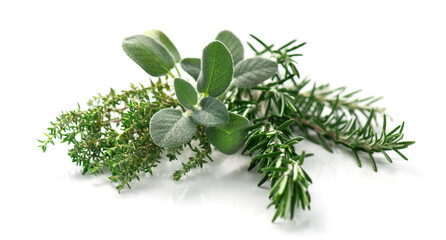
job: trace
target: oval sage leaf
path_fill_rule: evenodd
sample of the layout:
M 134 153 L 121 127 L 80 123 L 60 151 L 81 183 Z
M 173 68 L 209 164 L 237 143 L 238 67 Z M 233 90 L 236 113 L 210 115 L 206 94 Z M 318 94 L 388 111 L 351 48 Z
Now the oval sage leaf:
M 239 62 L 243 60 L 244 56 L 244 49 L 242 44 L 238 37 L 230 31 L 226 30 L 222 31 L 217 35 L 216 40 L 218 40 L 222 42 L 229 50 L 231 52 L 234 64 L 235 66 Z
M 183 116 L 183 114 L 180 110 L 176 109 L 162 109 L 153 115 L 150 121 L 149 130 L 151 137 L 156 145 L 167 148 L 172 148 L 181 146 L 191 141 L 191 140 L 195 134 L 197 127 L 197 125 L 190 116 Z
M 201 69 L 201 73 L 199 78 L 197 81 L 197 88 L 200 93 L 204 93 L 214 97 L 216 97 L 224 93 L 229 86 L 232 80 L 233 74 L 233 61 L 230 53 L 228 49 L 219 41 L 213 41 L 205 47 L 202 54 Z
M 181 60 L 180 64 L 183 70 L 187 72 L 190 75 L 196 80 L 198 79 L 201 69 L 201 60 L 198 58 L 185 58 Z
M 180 55 L 176 47 L 175 46 L 167 36 L 166 34 L 159 30 L 153 29 L 154 30 L 149 30 L 144 32 L 143 34 L 145 35 L 153 38 L 163 45 L 169 52 L 174 58 L 176 63 L 178 63 L 181 59 Z
M 193 110 L 198 101 L 198 98 L 197 93 L 195 89 L 188 81 L 178 78 L 174 79 L 174 84 L 176 96 L 179 101 L 184 107 L 188 109 Z
M 192 115 L 192 117 L 196 123 L 207 127 L 211 127 L 216 126 L 227 123 L 229 120 L 228 112 L 225 105 L 221 102 L 215 98 L 211 97 L 204 97 L 200 102 L 200 108 L 195 110 Z
M 250 58 L 242 61 L 235 67 L 234 74 L 234 78 L 233 82 L 236 87 L 243 88 L 249 88 L 257 85 L 270 78 L 276 74 L 278 70 L 278 65 L 276 62 L 263 58 Z
M 153 38 L 143 35 L 136 35 L 124 39 L 122 45 L 123 48 L 127 55 L 135 62 L 145 71 L 150 75 L 155 77 L 167 75 L 170 71 L 175 65 L 174 59 L 173 58 L 166 48 Z
M 229 122 L 225 124 L 214 127 L 206 128 L 206 135 L 208 139 L 217 149 L 223 153 L 228 155 L 236 153 L 245 143 L 245 138 L 247 134 L 246 128 L 250 126 L 249 120 L 239 115 L 233 113 L 229 113 Z

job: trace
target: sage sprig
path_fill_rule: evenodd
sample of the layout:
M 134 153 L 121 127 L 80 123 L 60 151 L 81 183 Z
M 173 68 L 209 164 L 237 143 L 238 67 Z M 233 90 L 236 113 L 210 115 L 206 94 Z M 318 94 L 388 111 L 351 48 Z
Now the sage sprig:
M 235 124 L 243 122 L 240 126 L 248 127 L 249 121 L 241 116 L 230 115 L 225 105 L 217 98 L 226 92 L 232 83 L 237 87 L 245 87 L 254 86 L 259 84 L 276 74 L 278 69 L 276 62 L 260 57 L 243 60 L 243 47 L 237 37 L 229 31 L 223 31 L 216 38 L 228 43 L 230 48 L 226 47 L 223 43 L 217 40 L 208 44 L 203 50 L 201 59 L 187 58 L 182 60 L 180 65 L 196 80 L 196 88 L 189 82 L 180 78 L 174 78 L 174 86 L 177 99 L 186 111 L 182 112 L 177 109 L 164 109 L 153 116 L 150 123 L 150 135 L 158 146 L 166 148 L 175 148 L 190 142 L 197 128 L 197 124 L 206 127 L 215 127 L 206 131 L 206 134 L 211 134 L 210 141 L 216 148 L 227 154 L 233 154 L 242 147 L 246 131 L 242 128 L 234 128 Z M 171 52 L 176 52 L 176 49 L 167 37 L 162 32 L 152 30 L 149 34 L 154 32 L 159 36 L 163 36 L 164 42 L 159 42 L 169 51 L 159 51 L 167 55 Z M 237 77 L 234 78 L 234 62 L 231 51 L 237 55 Z M 161 65 L 156 65 L 160 72 L 165 68 Z M 146 53 L 156 52 L 153 50 Z M 174 50 L 168 50 L 167 47 Z M 230 130 L 229 134 L 226 129 Z M 139 62 L 132 58 L 137 63 Z
M 345 149 L 352 153 L 352 158 L 360 168 L 363 160 L 367 158 L 373 171 L 378 171 L 376 161 L 387 160 L 390 164 L 394 161 L 387 152 L 393 151 L 407 161 L 401 150 L 415 143 L 411 141 L 403 141 L 404 122 L 388 131 L 389 123 L 383 108 L 373 106 L 381 97 L 355 98 L 359 91 L 347 92 L 345 87 L 332 88 L 327 84 L 319 85 L 306 78 L 301 79 L 296 60 L 303 55 L 296 52 L 306 44 L 293 40 L 279 47 L 264 42 L 251 34 L 253 41 L 247 44 L 255 55 L 246 59 L 243 44 L 237 36 L 228 30 L 221 31 L 201 52 L 201 58 L 193 57 L 182 58 L 172 41 L 161 30 L 150 30 L 124 39 L 122 46 L 127 55 L 151 77 L 149 86 L 131 86 L 130 90 L 119 93 L 112 89 L 109 94 L 96 96 L 89 102 L 87 110 L 78 109 L 63 113 L 50 125 L 46 140 L 39 140 L 43 152 L 56 138 L 73 146 L 68 153 L 75 163 L 83 167 L 83 173 L 99 174 L 109 170 L 111 180 L 120 191 L 134 179 L 139 180 L 143 173 L 152 174 L 153 169 L 165 158 L 174 162 L 186 147 L 194 153 L 173 175 L 173 179 L 178 181 L 192 170 L 212 161 L 212 152 L 214 148 L 225 154 L 241 153 L 252 157 L 247 170 L 255 170 L 263 176 L 258 186 L 270 182 L 270 205 L 276 209 L 273 221 L 280 217 L 292 219 L 297 208 L 310 209 L 311 200 L 309 190 L 312 180 L 303 167 L 306 158 L 314 155 L 303 150 L 297 151 L 295 147 L 302 141 L 308 140 L 320 145 L 332 153 L 334 148 Z M 181 77 L 178 65 L 186 74 Z

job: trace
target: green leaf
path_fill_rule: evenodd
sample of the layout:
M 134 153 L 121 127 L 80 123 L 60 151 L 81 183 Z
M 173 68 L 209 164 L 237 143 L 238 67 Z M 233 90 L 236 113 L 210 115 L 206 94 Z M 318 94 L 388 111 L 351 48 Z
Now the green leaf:
M 149 30 L 144 32 L 143 34 L 147 36 L 151 37 L 156 40 L 164 46 L 174 58 L 176 63 L 178 63 L 181 59 L 180 55 L 177 49 L 173 43 L 171 41 L 162 31 L 153 29 L 155 30 Z
M 143 35 L 136 35 L 124 39 L 122 45 L 123 48 L 127 55 L 141 67 L 145 71 L 150 75 L 155 77 L 167 75 L 170 71 L 175 65 L 174 59 L 167 49 L 153 38 Z
M 214 97 L 216 97 L 224 93 L 229 86 L 231 82 L 233 75 L 233 61 L 231 55 L 229 51 L 221 42 L 217 41 L 213 41 L 208 45 L 204 49 L 202 55 L 202 63 L 201 72 L 200 76 L 197 81 L 197 88 L 200 93 L 204 93 Z
M 218 40 L 222 42 L 229 50 L 232 56 L 234 64 L 234 66 L 236 66 L 238 62 L 242 61 L 244 57 L 244 49 L 242 44 L 238 37 L 231 32 L 227 30 L 223 30 L 225 31 L 222 31 L 217 35 L 216 40 Z
M 238 64 L 235 68 L 234 73 L 234 85 L 240 88 L 249 88 L 257 85 L 270 78 L 276 74 L 278 70 L 278 66 L 276 62 L 263 58 L 250 58 L 244 60 Z
M 223 153 L 230 155 L 235 153 L 243 146 L 245 142 L 245 138 L 247 134 L 247 128 L 250 124 L 249 120 L 239 115 L 233 113 L 229 113 L 229 122 L 225 124 L 216 127 L 212 127 L 206 128 L 206 135 L 209 140 L 217 149 Z
M 198 101 L 198 98 L 197 93 L 195 89 L 188 81 L 178 78 L 177 77 L 174 81 L 175 92 L 178 100 L 184 107 L 188 109 L 193 110 Z
M 169 148 L 178 147 L 190 142 L 194 135 L 197 129 L 197 125 L 190 116 L 183 116 L 183 114 L 180 110 L 176 109 L 162 109 L 153 115 L 150 122 L 149 128 L 150 134 L 155 144 L 161 147 Z
M 201 69 L 201 60 L 198 58 L 185 58 L 181 60 L 180 64 L 183 70 L 187 72 L 190 75 L 196 80 L 198 79 Z
M 229 120 L 228 112 L 225 105 L 221 102 L 215 98 L 211 97 L 204 97 L 200 102 L 200 108 L 193 112 L 192 117 L 196 123 L 207 127 L 211 127 L 216 126 L 227 123 Z

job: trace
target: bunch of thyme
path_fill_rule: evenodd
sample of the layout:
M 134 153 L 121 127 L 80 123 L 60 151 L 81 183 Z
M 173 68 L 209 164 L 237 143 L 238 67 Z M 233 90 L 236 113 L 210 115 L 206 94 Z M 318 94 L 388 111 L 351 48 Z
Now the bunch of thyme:
M 358 166 L 362 166 L 361 159 L 366 158 L 370 161 L 373 170 L 377 172 L 375 153 L 382 154 L 389 162 L 393 161 L 387 152 L 393 151 L 407 160 L 400 150 L 412 145 L 413 141 L 403 141 L 404 122 L 391 130 L 387 130 L 387 118 L 383 109 L 372 105 L 381 98 L 370 97 L 361 99 L 353 97 L 360 91 L 347 92 L 345 87 L 332 89 L 327 85 L 310 84 L 310 80 L 300 78 L 296 59 L 303 55 L 296 52 L 306 43 L 299 43 L 295 40 L 276 48 L 251 35 L 255 42 L 247 44 L 255 52 L 255 57 L 245 59 L 243 46 L 238 38 L 229 31 L 222 31 L 203 51 L 202 58 L 181 58 L 178 51 L 168 37 L 160 30 L 150 30 L 141 35 L 137 35 L 124 39 L 123 50 L 146 72 L 157 80 L 150 79 L 150 86 L 131 86 L 130 90 L 119 93 L 111 89 L 109 94 L 97 96 L 90 101 L 87 110 L 80 109 L 61 113 L 48 129 L 47 139 L 39 140 L 41 149 L 46 152 L 48 144 L 54 144 L 54 138 L 73 146 L 68 153 L 72 161 L 83 168 L 83 173 L 99 174 L 106 170 L 111 173 L 110 179 L 120 191 L 134 179 L 139 180 L 143 174 L 150 173 L 164 157 L 172 161 L 187 147 L 194 153 L 172 176 L 177 182 L 190 171 L 210 161 L 213 147 L 226 154 L 233 154 L 242 148 L 241 154 L 252 156 L 248 170 L 256 169 L 263 177 L 258 186 L 268 181 L 271 185 L 269 197 L 276 211 L 273 221 L 279 217 L 293 219 L 296 208 L 310 209 L 310 195 L 308 189 L 312 180 L 302 167 L 305 158 L 314 155 L 304 151 L 298 152 L 295 145 L 305 139 L 315 142 L 331 152 L 335 146 L 351 151 Z M 177 64 L 188 74 L 187 80 L 182 79 Z M 170 71 L 175 67 L 178 77 Z M 173 87 L 168 79 L 174 79 Z

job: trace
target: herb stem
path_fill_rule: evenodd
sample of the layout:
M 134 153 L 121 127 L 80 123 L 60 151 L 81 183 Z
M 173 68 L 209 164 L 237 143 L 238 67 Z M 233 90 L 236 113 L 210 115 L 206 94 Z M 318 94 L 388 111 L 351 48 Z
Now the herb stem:
M 176 65 L 175 64 L 175 68 L 177 73 L 179 77 L 180 78 L 181 78 L 181 74 Z

